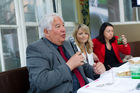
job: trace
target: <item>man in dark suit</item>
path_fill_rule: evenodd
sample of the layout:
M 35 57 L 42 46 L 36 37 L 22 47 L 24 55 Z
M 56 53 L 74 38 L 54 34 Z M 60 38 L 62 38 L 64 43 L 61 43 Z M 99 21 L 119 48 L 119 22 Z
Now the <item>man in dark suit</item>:
M 27 55 L 27 66 L 29 73 L 30 88 L 29 92 L 34 93 L 76 93 L 78 89 L 88 83 L 87 77 L 92 78 L 90 79 L 95 79 L 99 77 L 99 74 L 103 73 L 105 70 L 104 66 L 101 63 L 97 64 L 93 67 L 86 63 L 85 64 L 83 63 L 84 59 L 80 52 L 78 52 L 74 53 L 74 51 L 70 43 L 71 42 L 65 41 L 65 39 L 66 33 L 63 20 L 59 15 L 55 14 L 50 14 L 52 15 L 45 16 L 42 20 L 40 25 L 42 30 L 44 34 L 44 37 L 28 46 L 26 51 Z M 62 50 L 64 54 L 65 55 L 61 54 L 61 50 L 57 49 L 61 46 Z

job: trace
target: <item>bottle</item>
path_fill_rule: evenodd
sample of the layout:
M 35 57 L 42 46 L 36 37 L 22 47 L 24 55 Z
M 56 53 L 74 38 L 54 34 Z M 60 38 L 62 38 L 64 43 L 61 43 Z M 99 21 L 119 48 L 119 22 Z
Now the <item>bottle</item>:
M 121 37 L 117 39 L 118 46 L 119 45 L 123 44 L 122 38 Z

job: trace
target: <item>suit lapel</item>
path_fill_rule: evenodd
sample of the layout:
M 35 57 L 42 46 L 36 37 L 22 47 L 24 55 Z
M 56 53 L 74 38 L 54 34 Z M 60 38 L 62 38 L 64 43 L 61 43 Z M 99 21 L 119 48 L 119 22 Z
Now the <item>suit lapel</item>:
M 51 51 L 51 53 L 52 51 L 54 55 L 55 54 L 60 63 L 63 64 L 65 63 L 65 61 L 62 56 L 61 56 L 59 52 L 49 41 L 45 40 L 43 40 L 47 46 L 48 46 Z M 70 44 L 71 43 L 69 43 L 65 41 L 64 40 L 63 46 L 67 52 L 70 56 L 70 57 L 74 55 L 74 52 Z M 78 67 L 78 69 L 81 73 L 81 67 Z
M 65 61 L 58 51 L 57 49 L 55 53 L 55 51 L 53 51 L 60 63 L 62 64 L 67 63 Z
M 75 54 L 70 44 L 71 43 L 65 42 L 64 41 L 63 45 L 65 49 L 69 54 L 71 56 L 73 56 Z M 83 71 L 82 66 L 80 66 L 76 68 L 80 71 L 80 72 L 83 77 L 84 75 Z
M 63 63 L 64 65 L 65 61 L 62 57 L 57 49 L 48 41 L 43 39 L 43 40 L 47 46 L 48 46 L 51 51 L 52 53 L 53 51 L 54 56 L 55 54 L 57 58 L 62 65 Z
M 69 42 L 65 41 L 64 40 L 63 46 L 69 55 L 72 56 L 74 55 L 74 52 Z

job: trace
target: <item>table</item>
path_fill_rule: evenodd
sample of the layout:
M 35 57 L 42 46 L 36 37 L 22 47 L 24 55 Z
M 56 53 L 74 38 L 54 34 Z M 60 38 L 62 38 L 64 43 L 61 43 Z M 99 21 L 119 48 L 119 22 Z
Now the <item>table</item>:
M 84 86 L 77 91 L 77 93 L 140 93 L 140 90 L 136 90 L 136 87 L 139 82 L 140 84 L 140 79 L 131 79 L 131 77 L 129 76 L 125 77 L 127 76 L 121 77 L 117 76 L 116 72 L 117 73 L 121 71 L 124 71 L 129 69 L 129 64 L 128 62 L 123 65 L 119 67 L 115 67 L 111 69 L 110 70 L 105 72 L 101 75 L 99 79 L 95 80 L 92 82 Z

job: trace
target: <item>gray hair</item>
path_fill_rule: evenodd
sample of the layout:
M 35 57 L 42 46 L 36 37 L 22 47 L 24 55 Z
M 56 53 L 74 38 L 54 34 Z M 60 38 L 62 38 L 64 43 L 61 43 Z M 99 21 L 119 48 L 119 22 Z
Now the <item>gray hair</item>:
M 41 36 L 44 37 L 44 29 L 51 30 L 52 28 L 52 24 L 54 20 L 55 17 L 58 17 L 64 22 L 63 18 L 58 14 L 56 13 L 51 13 L 53 14 L 45 15 L 41 20 L 39 26 L 41 32 Z

